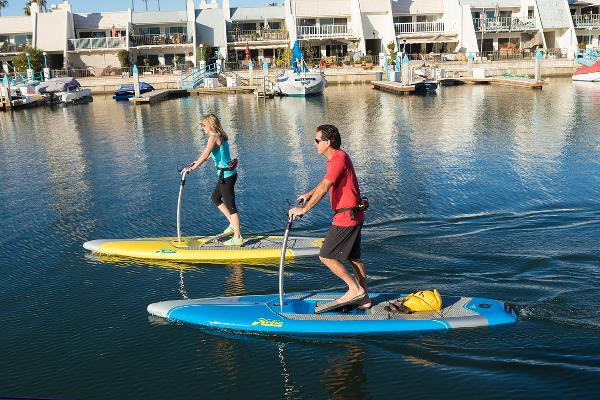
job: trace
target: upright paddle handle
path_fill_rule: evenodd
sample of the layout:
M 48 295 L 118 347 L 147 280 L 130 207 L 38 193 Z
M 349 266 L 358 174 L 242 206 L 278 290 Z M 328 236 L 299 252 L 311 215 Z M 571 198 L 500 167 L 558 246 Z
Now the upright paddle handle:
M 178 243 L 181 244 L 181 233 L 180 214 L 182 199 L 183 190 L 185 183 L 185 178 L 187 174 L 186 170 L 184 167 L 180 172 L 180 186 L 178 198 L 177 209 L 177 231 Z
M 284 303 L 284 295 L 283 276 L 285 260 L 285 257 L 289 235 L 291 229 L 293 224 L 293 217 L 288 217 L 288 219 L 284 235 L 280 259 L 279 270 L 279 305 L 282 310 Z M 295 206 L 301 206 L 302 204 L 301 202 L 297 202 Z

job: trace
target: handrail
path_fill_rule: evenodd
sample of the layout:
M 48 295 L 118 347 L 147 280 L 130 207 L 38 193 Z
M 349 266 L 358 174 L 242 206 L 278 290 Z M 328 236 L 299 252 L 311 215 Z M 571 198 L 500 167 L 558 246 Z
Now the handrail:
M 494 18 L 473 18 L 473 22 L 476 32 L 495 32 L 518 31 L 537 30 L 535 18 L 505 17 L 496 17 Z
M 406 33 L 427 32 L 444 32 L 444 22 L 439 21 L 435 22 L 417 22 L 399 23 L 395 23 L 395 30 L 396 34 Z
M 298 38 L 334 38 L 341 37 L 345 38 L 349 37 L 353 35 L 352 31 L 349 29 L 347 25 L 322 25 L 318 26 L 297 26 L 297 32 Z
M 181 77 L 180 83 L 180 87 L 184 89 L 193 89 L 197 87 L 204 82 L 205 77 L 209 73 L 213 73 L 217 71 L 217 67 L 216 63 L 204 66 L 200 65 L 196 67 L 192 68 L 188 74 Z
M 192 37 L 185 34 L 176 33 L 178 34 L 157 34 L 135 35 L 131 35 L 131 46 L 161 45 L 192 44 Z
M 72 39 L 68 39 L 68 47 L 71 51 L 83 49 L 90 49 L 113 48 L 124 48 L 126 45 L 126 37 L 105 37 L 103 38 L 88 38 Z
M 228 42 L 246 42 L 276 40 L 287 40 L 289 37 L 289 32 L 284 29 L 262 29 L 260 30 L 243 30 L 241 31 L 231 30 L 227 32 L 227 38 Z
M 30 44 L 25 43 L 21 44 L 18 44 L 6 42 L 7 43 L 3 43 L 0 47 L 0 53 L 16 53 L 21 52 L 24 48 L 28 46 Z
M 596 28 L 600 27 L 600 14 L 582 14 L 578 15 L 572 15 L 573 22 L 575 27 L 580 28 Z

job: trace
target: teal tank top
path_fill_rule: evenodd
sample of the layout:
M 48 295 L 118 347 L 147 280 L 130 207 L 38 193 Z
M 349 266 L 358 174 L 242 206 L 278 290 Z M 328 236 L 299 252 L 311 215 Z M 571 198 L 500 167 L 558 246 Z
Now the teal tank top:
M 230 163 L 232 161 L 230 153 L 229 145 L 228 141 L 222 141 L 221 146 L 217 147 L 215 146 L 211 151 L 211 156 L 215 163 L 215 167 L 218 168 L 226 168 Z M 224 178 L 227 178 L 237 173 L 237 169 L 230 171 L 224 171 Z M 220 176 L 220 171 L 217 169 L 217 176 Z

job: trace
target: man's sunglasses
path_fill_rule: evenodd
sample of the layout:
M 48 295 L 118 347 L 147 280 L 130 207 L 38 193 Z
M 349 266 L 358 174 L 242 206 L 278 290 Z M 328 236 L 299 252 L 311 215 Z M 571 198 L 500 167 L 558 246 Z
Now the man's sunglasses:
M 322 139 L 320 140 L 316 138 L 314 139 L 316 144 L 318 144 L 323 141 L 325 141 L 328 139 Z

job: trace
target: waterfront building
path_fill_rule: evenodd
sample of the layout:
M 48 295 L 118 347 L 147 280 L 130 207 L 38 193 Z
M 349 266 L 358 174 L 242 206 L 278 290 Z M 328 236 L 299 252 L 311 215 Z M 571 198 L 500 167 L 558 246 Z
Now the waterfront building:
M 596 49 L 600 48 L 600 11 L 600 0 L 589 0 L 585 1 L 575 0 L 570 0 L 570 11 L 577 40 L 578 46 L 581 49 L 588 47 Z
M 0 70 L 9 71 L 12 59 L 28 44 L 46 52 L 51 68 L 70 68 L 91 70 L 95 74 L 116 71 L 120 66 L 118 52 L 127 49 L 131 61 L 154 72 L 170 69 L 175 65 L 196 65 L 201 58 L 213 61 L 219 58 L 243 68 L 249 55 L 255 62 L 267 61 L 272 63 L 298 39 L 310 63 L 349 62 L 351 56 L 371 56 L 376 64 L 380 54 L 389 55 L 389 47 L 408 53 L 414 58 L 441 61 L 462 58 L 470 52 L 483 59 L 530 57 L 539 48 L 546 49 L 546 54 L 559 57 L 574 56 L 577 47 L 599 46 L 600 22 L 598 7 L 600 1 L 560 0 L 286 0 L 276 6 L 252 7 L 230 7 L 230 0 L 186 0 L 184 11 L 140 12 L 129 10 L 119 12 L 75 13 L 67 0 L 43 13 L 35 2 L 31 6 L 31 16 L 0 17 Z

